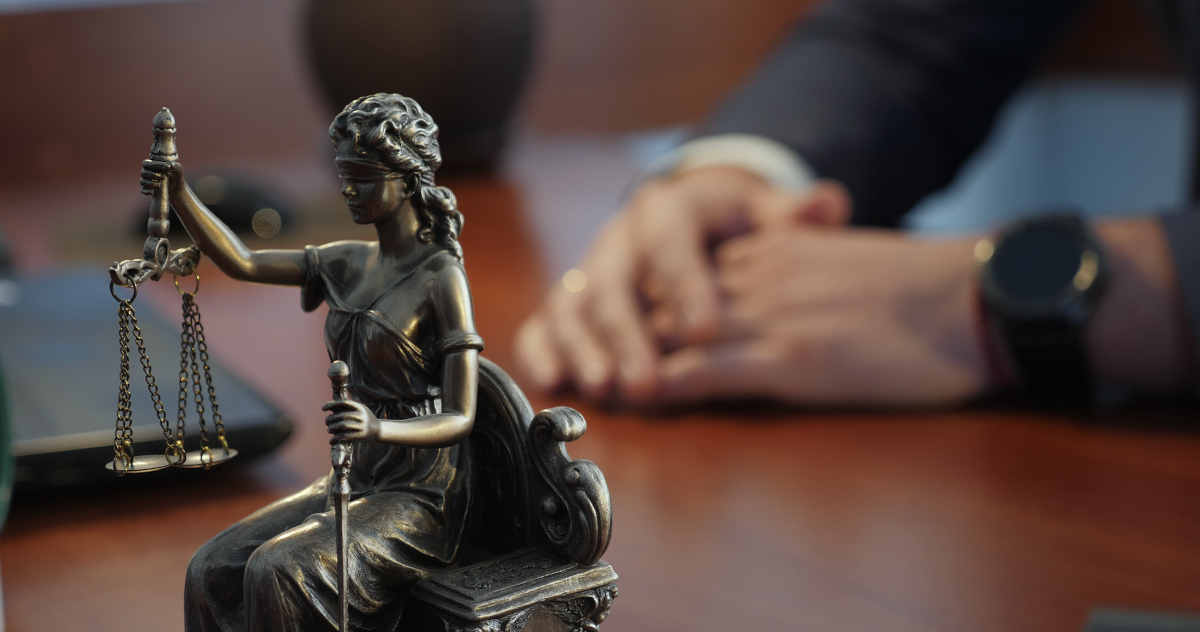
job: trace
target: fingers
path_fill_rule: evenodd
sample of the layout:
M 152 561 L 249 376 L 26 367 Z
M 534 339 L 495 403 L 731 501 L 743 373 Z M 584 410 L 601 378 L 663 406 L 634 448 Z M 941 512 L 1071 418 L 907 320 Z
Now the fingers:
M 800 210 L 796 219 L 802 223 L 821 225 L 829 227 L 842 227 L 848 225 L 852 217 L 853 209 L 852 199 L 847 189 L 839 182 L 827 179 L 819 181 L 810 192 L 807 202 Z
M 181 180 L 182 176 L 182 165 L 178 162 L 159 161 L 147 159 L 142 162 L 140 182 L 143 194 L 152 194 L 162 187 L 163 183 L 172 179 Z
M 163 182 L 169 177 L 170 169 L 170 163 L 145 159 L 142 163 L 142 168 L 140 182 L 143 194 L 152 195 L 161 187 Z
M 562 387 L 564 380 L 564 368 L 550 324 L 544 311 L 540 310 L 525 321 L 519 330 L 515 342 L 515 352 L 517 364 L 539 389 L 549 391 Z
M 154 172 L 143 172 L 140 180 L 141 192 L 146 195 L 152 195 L 163 186 L 164 176 Z
M 329 440 L 329 445 L 334 445 L 334 444 L 367 440 L 366 436 L 360 432 L 341 432 L 333 435 Z
M 745 398 L 771 395 L 772 385 L 778 378 L 781 353 L 777 346 L 751 341 L 738 341 L 705 346 L 692 346 L 663 358 L 661 365 L 659 399 L 665 403 L 692 403 L 725 398 Z
M 587 396 L 598 399 L 616 396 L 627 402 L 640 402 L 651 396 L 656 389 L 657 371 L 657 350 L 644 324 L 635 298 L 628 288 L 595 289 L 591 295 L 582 297 L 565 291 L 555 291 L 548 299 L 545 307 L 525 322 L 518 334 L 515 354 L 523 370 L 540 389 L 551 390 L 572 381 Z
M 597 399 L 605 399 L 611 394 L 610 383 L 614 363 L 602 345 L 598 335 L 585 320 L 581 297 L 562 291 L 556 291 L 548 300 L 547 308 L 551 332 L 562 360 L 574 384 L 587 396 Z
M 626 401 L 639 401 L 649 396 L 655 387 L 656 348 L 644 324 L 636 288 L 635 263 L 627 218 L 619 215 L 607 225 L 582 263 L 573 283 L 557 287 L 551 291 L 542 308 L 523 325 L 518 335 L 516 354 L 524 372 L 540 387 L 549 389 L 572 382 L 585 395 L 594 399 L 619 398 Z
M 626 281 L 614 281 L 610 278 L 600 277 L 595 293 L 584 307 L 599 339 L 610 356 L 610 370 L 613 371 L 620 398 L 627 403 L 640 403 L 653 395 L 657 387 L 657 351 L 648 330 L 632 284 Z
M 659 312 L 657 329 L 668 346 L 702 342 L 710 339 L 715 335 L 719 321 L 719 299 L 708 254 L 708 231 L 689 197 L 664 186 L 652 188 L 634 200 L 630 208 L 631 234 L 641 267 L 641 287 Z
M 169 176 L 173 171 L 174 167 L 177 163 L 169 161 L 159 161 L 150 159 L 142 160 L 142 165 L 143 171 L 154 172 Z
M 332 434 L 347 434 L 362 433 L 364 424 L 361 419 L 341 419 L 336 421 L 331 422 L 327 420 L 327 429 Z
M 835 321 L 831 324 L 813 323 L 796 323 L 785 331 L 687 348 L 662 359 L 660 398 L 663 403 L 673 404 L 706 402 L 711 400 L 763 398 L 794 404 L 822 405 L 848 402 L 847 393 L 855 389 L 866 390 L 871 388 L 845 370 L 847 341 L 837 339 L 833 333 L 845 327 Z
M 738 298 L 748 293 L 756 293 L 769 300 L 774 300 L 807 288 L 814 281 L 822 284 L 832 282 L 839 271 L 837 264 L 819 256 L 827 250 L 821 242 L 827 240 L 816 231 L 795 227 L 787 229 L 781 227 L 767 232 L 759 232 L 725 242 L 716 249 L 714 256 L 717 263 L 716 282 L 725 299 L 725 313 L 736 303 Z
M 579 268 L 587 282 L 553 290 L 540 310 L 522 325 L 515 344 L 518 363 L 537 386 L 548 390 L 573 382 L 583 394 L 597 400 L 616 396 L 628 402 L 640 402 L 657 394 L 661 350 L 708 343 L 717 338 L 722 324 L 722 300 L 710 251 L 710 244 L 740 235 L 753 228 L 746 211 L 752 194 L 768 187 L 762 180 L 737 168 L 708 168 L 645 184 L 602 233 Z M 815 215 L 828 220 L 833 215 L 822 212 Z M 780 205 L 783 200 L 767 200 Z
M 323 406 L 322 410 L 334 410 L 338 411 L 327 416 L 325 420 L 328 427 L 332 430 L 335 425 L 340 425 L 351 424 L 361 428 L 367 424 L 368 417 L 363 411 L 353 405 L 347 406 L 345 405 L 351 402 L 329 402 Z
M 368 439 L 367 422 L 356 416 L 351 416 L 348 412 L 336 415 L 330 415 L 326 420 L 328 432 L 333 435 L 330 440 L 330 444 L 346 441 L 359 441 Z
M 841 227 L 849 223 L 852 213 L 852 203 L 848 191 L 837 181 L 825 179 L 817 182 L 805 193 L 799 194 L 775 188 L 764 188 L 756 191 L 748 197 L 747 209 L 754 227 L 761 229 L 769 229 L 774 226 L 800 223 L 808 226 Z

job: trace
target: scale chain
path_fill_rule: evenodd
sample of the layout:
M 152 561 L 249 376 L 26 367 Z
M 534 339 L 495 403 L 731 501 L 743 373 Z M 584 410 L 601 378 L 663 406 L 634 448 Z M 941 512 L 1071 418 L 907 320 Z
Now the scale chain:
M 166 457 L 181 462 L 184 456 L 181 443 L 175 440 L 170 427 L 146 350 L 144 340 L 131 299 L 118 299 L 118 318 L 121 361 L 120 387 L 118 401 L 117 426 L 114 439 L 114 471 L 122 475 L 133 465 L 132 440 L 132 390 L 130 382 L 130 336 L 131 332 L 138 349 L 139 357 L 153 406 L 166 440 Z M 117 470 L 118 463 L 124 466 Z
M 208 398 L 207 407 L 210 411 L 218 440 L 228 459 L 230 451 L 220 411 L 215 386 L 212 379 L 210 360 L 199 310 L 195 297 L 195 290 L 188 292 L 180 290 L 182 301 L 182 314 L 177 436 L 178 441 L 183 442 L 188 394 L 191 394 L 198 418 L 200 437 L 199 464 L 207 470 L 215 460 L 212 452 L 206 414 L 205 393 Z M 203 387 L 201 382 L 203 367 Z
M 188 351 L 194 343 L 194 337 L 190 330 L 190 323 L 187 317 L 186 301 L 184 307 L 184 316 L 182 325 L 179 380 L 178 405 L 176 435 L 177 441 L 184 441 L 186 435 L 185 426 L 187 411 L 187 402 L 189 374 L 188 368 Z
M 166 453 L 169 459 L 173 454 L 180 462 L 184 458 L 183 445 L 175 441 L 170 427 L 146 350 L 144 340 L 135 313 L 131 304 L 125 301 L 129 322 L 139 354 L 141 364 L 146 377 L 146 381 L 153 406 L 167 443 Z
M 206 424 L 204 403 L 200 383 L 201 379 L 198 361 L 196 329 L 195 324 L 198 313 L 193 293 L 184 293 L 183 298 L 184 319 L 191 334 L 188 341 L 189 345 L 188 351 L 193 389 L 193 397 L 199 420 L 199 425 L 201 436 L 201 461 L 210 453 Z
M 209 358 L 203 327 L 198 306 L 193 300 L 193 326 L 196 348 L 199 352 L 200 361 L 203 367 L 204 377 L 207 387 L 212 417 L 218 440 L 224 449 L 228 451 L 228 444 L 225 437 L 223 422 L 220 412 L 215 387 L 212 380 Z
M 116 426 L 114 441 L 114 470 L 119 475 L 123 475 L 132 463 L 132 454 L 126 450 L 131 450 L 131 387 L 129 379 L 129 349 L 128 321 L 125 308 L 126 306 L 123 302 L 119 305 L 118 316 L 121 357 L 120 382 Z M 116 469 L 118 464 L 122 464 L 121 470 Z
M 124 415 L 122 435 L 122 451 L 130 451 L 127 455 L 130 463 L 132 459 L 132 389 L 130 381 L 129 344 L 129 318 L 127 312 L 124 317 L 124 323 L 121 337 L 124 343 L 122 357 L 122 383 L 124 387 L 124 395 L 123 399 Z

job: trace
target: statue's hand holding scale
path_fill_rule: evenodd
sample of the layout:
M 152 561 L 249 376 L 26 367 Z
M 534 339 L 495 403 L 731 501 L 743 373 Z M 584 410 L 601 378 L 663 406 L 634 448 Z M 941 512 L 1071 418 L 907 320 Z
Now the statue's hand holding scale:
M 200 278 L 196 270 L 200 252 L 195 246 L 171 252 L 167 237 L 170 228 L 168 191 L 143 177 L 143 193 L 153 196 L 147 226 L 148 237 L 143 249 L 143 258 L 114 263 L 110 268 L 110 291 L 119 304 L 118 317 L 121 365 L 113 460 L 105 466 L 119 475 L 155 471 L 168 467 L 207 468 L 233 458 L 238 453 L 228 445 L 211 374 L 205 337 L 195 296 L 199 289 Z M 173 431 L 169 425 L 133 305 L 140 284 L 148 279 L 158 281 L 165 272 L 172 272 L 183 303 L 177 423 Z M 133 453 L 130 369 L 130 337 L 136 342 L 141 366 L 156 415 L 163 432 L 166 445 L 163 453 L 138 456 Z M 154 118 L 154 139 L 148 164 L 174 164 L 178 157 L 175 147 L 175 120 L 165 106 Z M 185 448 L 187 407 L 192 402 L 197 413 L 201 438 L 199 449 L 188 453 Z M 205 417 L 206 409 L 201 383 L 202 375 L 219 447 L 215 453 L 211 448 Z M 191 291 L 182 290 L 179 276 L 194 276 L 195 284 Z M 117 285 L 132 291 L 128 298 L 118 296 Z

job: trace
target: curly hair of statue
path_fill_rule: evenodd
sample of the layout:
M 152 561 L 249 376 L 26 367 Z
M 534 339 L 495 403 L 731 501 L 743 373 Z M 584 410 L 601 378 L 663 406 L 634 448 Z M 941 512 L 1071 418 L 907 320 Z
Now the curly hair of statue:
M 463 215 L 458 211 L 457 200 L 450 188 L 435 185 L 434 173 L 442 163 L 436 122 L 413 99 L 395 94 L 381 93 L 357 99 L 346 106 L 335 118 L 328 131 L 334 144 L 346 137 L 352 138 L 355 149 L 363 159 L 374 160 L 404 176 L 411 195 L 417 200 L 423 227 L 419 235 L 424 243 L 440 242 L 461 260 L 463 251 L 457 240 L 463 226 Z

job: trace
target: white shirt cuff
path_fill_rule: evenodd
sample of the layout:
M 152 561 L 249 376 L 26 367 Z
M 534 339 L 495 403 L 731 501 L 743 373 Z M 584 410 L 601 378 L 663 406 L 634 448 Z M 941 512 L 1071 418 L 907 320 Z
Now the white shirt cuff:
M 772 186 L 784 190 L 800 193 L 810 188 L 817 178 L 810 166 L 798 155 L 785 145 L 763 136 L 748 134 L 722 134 L 698 138 L 687 142 L 651 162 L 644 170 L 639 180 L 713 166 L 732 166 L 742 168 L 758 176 Z

